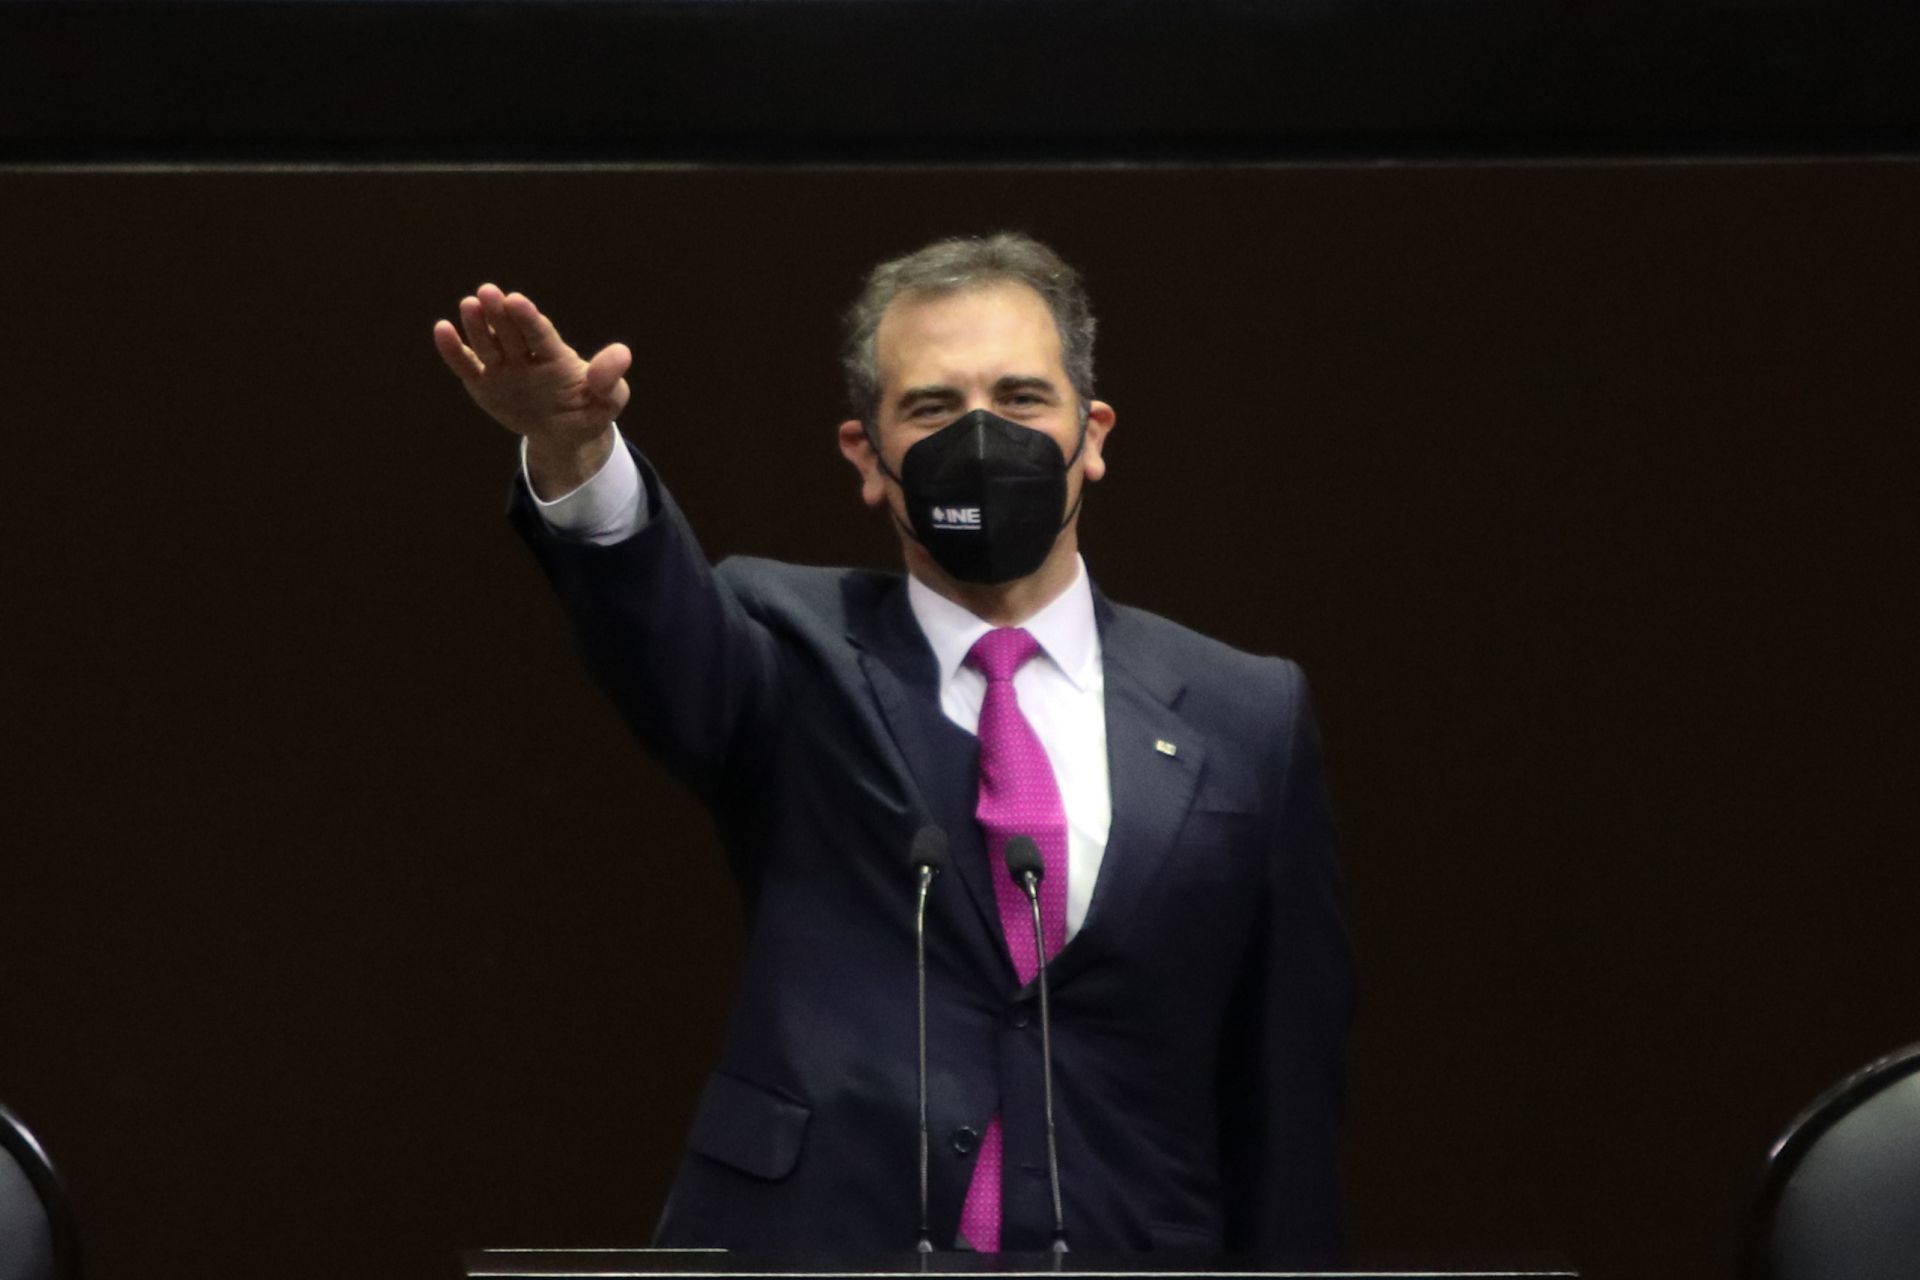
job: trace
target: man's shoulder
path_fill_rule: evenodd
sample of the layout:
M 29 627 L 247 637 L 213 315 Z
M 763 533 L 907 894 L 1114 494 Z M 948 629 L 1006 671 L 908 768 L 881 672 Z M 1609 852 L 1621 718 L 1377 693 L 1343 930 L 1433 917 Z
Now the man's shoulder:
M 1297 672 L 1297 666 L 1288 659 L 1250 652 L 1148 610 L 1103 599 L 1104 608 L 1109 612 L 1106 634 L 1123 649 L 1138 646 L 1155 654 L 1158 658 L 1191 672 L 1221 671 L 1230 677 L 1242 677 L 1263 671 L 1270 677 L 1282 671 Z
M 801 565 L 756 556 L 731 556 L 715 566 L 720 581 L 754 614 L 765 620 L 782 617 L 809 620 L 838 629 L 851 625 L 901 588 L 902 574 L 866 569 Z

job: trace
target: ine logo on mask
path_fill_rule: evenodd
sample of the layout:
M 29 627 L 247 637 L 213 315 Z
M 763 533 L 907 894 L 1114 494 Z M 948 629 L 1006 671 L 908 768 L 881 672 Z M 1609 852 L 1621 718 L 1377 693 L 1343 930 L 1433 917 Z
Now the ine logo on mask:
M 937 529 L 967 529 L 978 531 L 983 528 L 981 508 L 977 506 L 957 507 L 935 506 L 930 509 L 930 522 Z
M 942 569 L 960 581 L 991 586 L 1024 577 L 1038 569 L 1074 512 L 1065 511 L 1068 469 L 1084 448 L 1086 429 L 1084 421 L 1072 458 L 1064 458 L 1052 436 L 977 408 L 911 446 L 904 456 L 901 474 L 896 476 L 880 458 L 880 469 L 901 486 L 913 535 Z M 869 432 L 877 457 L 880 448 Z

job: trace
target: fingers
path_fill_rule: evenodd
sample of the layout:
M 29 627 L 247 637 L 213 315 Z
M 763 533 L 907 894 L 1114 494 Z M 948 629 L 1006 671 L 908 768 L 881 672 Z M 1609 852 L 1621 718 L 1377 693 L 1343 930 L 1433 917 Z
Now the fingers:
M 504 358 L 501 346 L 488 322 L 480 298 L 470 295 L 460 301 L 459 312 L 467 343 L 484 365 L 491 367 L 500 364 Z M 482 285 L 483 291 L 489 287 Z
M 484 372 L 484 366 L 475 352 L 461 341 L 458 331 L 451 322 L 443 319 L 436 322 L 433 332 L 433 338 L 436 349 L 449 369 L 464 382 L 470 382 L 480 377 Z
M 572 350 L 565 344 L 552 324 L 526 295 L 516 292 L 503 298 L 502 313 L 532 360 L 539 361 L 560 359 L 573 356 Z
M 575 353 L 564 342 L 553 325 L 527 296 L 517 292 L 508 295 L 492 284 L 483 284 L 477 291 L 476 300 L 479 305 L 479 319 L 486 325 L 502 364 L 514 364 L 577 359 Z
M 563 341 L 555 327 L 525 294 L 505 292 L 488 282 L 459 302 L 459 327 L 443 319 L 434 326 L 434 341 L 442 359 L 490 414 L 524 434 L 540 425 L 583 414 L 604 423 L 621 413 L 631 396 L 625 378 L 634 358 L 626 344 L 609 344 L 588 363 Z
M 497 353 L 497 360 L 482 353 L 488 365 L 500 364 L 505 365 L 525 363 L 529 349 L 524 338 L 506 314 L 504 292 L 492 284 L 483 284 L 477 291 L 477 300 Z

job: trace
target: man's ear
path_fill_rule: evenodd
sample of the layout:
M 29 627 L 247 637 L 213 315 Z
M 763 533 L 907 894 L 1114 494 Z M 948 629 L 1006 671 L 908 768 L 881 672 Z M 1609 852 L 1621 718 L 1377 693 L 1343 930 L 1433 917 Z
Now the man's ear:
M 1088 404 L 1086 434 L 1082 459 L 1085 479 L 1089 482 L 1101 480 L 1106 471 L 1103 447 L 1117 420 L 1113 407 L 1104 401 L 1094 400 Z
M 842 422 L 837 429 L 838 444 L 842 454 L 861 475 L 861 498 L 869 507 L 879 507 L 885 500 L 884 477 L 881 473 L 874 447 L 863 423 L 858 418 Z

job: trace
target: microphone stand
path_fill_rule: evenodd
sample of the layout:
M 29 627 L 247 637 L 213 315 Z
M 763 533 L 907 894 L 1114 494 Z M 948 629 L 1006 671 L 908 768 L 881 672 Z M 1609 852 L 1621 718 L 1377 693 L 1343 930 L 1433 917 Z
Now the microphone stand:
M 1051 1252 L 1058 1255 L 1068 1252 L 1066 1237 L 1054 1113 L 1054 1095 L 1051 1062 L 1049 991 L 1041 911 L 1037 895 L 1038 876 L 1030 869 L 1019 873 L 1019 881 L 1029 900 L 1033 919 L 1043 1047 L 1043 1086 L 1046 1135 L 1054 1223 Z
M 924 1256 L 933 1252 L 929 1223 L 929 1169 L 930 1157 L 927 1073 L 927 1049 L 925 919 L 929 890 L 937 870 L 929 865 L 920 865 L 918 869 L 918 884 L 916 914 L 916 956 L 918 1059 L 919 1216 L 916 1252 Z
M 917 884 L 915 927 L 919 1176 L 918 1226 L 916 1245 L 923 1271 L 932 1249 L 929 1221 L 929 1170 L 930 1158 L 927 1047 L 927 999 L 926 916 L 930 887 L 948 860 L 948 841 L 944 831 L 931 823 L 915 833 L 909 855 Z

